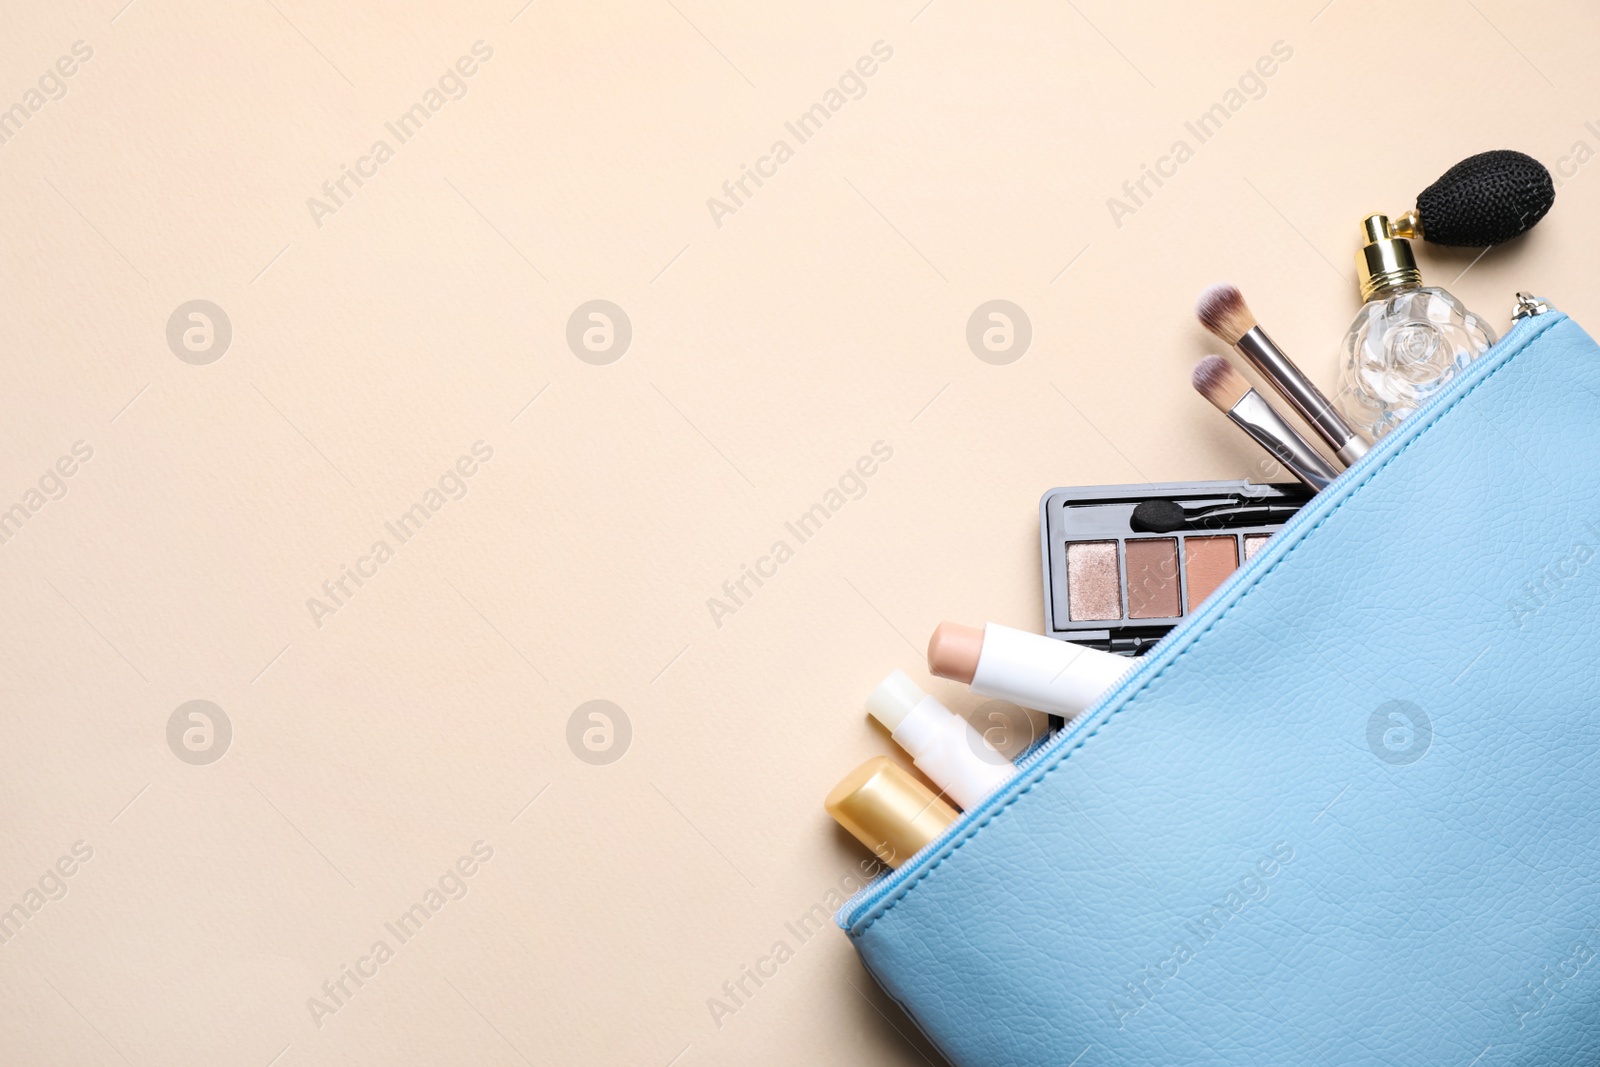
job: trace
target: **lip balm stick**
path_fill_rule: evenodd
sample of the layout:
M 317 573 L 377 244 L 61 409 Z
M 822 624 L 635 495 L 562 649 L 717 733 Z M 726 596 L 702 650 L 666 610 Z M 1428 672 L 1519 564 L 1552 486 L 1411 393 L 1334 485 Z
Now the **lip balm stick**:
M 1138 660 L 992 623 L 981 629 L 944 621 L 935 630 L 930 639 L 927 656 L 931 674 L 968 684 L 976 693 L 1071 719 L 1090 706 Z
M 881 683 L 867 699 L 867 711 L 890 731 L 895 741 L 913 757 L 913 762 L 963 809 L 969 809 L 1016 773 L 1016 766 L 993 746 L 965 720 L 918 687 L 903 672 L 896 670 Z

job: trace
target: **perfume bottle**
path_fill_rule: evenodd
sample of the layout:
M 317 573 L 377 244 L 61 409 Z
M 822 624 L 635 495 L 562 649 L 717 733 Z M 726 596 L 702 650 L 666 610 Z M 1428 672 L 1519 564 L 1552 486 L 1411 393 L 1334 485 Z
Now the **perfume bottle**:
M 1357 255 L 1358 277 L 1364 302 L 1344 340 L 1339 407 L 1352 426 L 1378 440 L 1495 342 L 1493 331 L 1445 289 L 1423 286 L 1410 241 L 1395 234 L 1386 215 L 1373 215 L 1364 220 L 1366 244 Z

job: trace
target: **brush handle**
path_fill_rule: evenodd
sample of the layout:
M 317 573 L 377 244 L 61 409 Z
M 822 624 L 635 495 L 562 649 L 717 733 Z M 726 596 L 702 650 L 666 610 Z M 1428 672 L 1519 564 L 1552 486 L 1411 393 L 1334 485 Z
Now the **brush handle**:
M 1366 452 L 1368 446 L 1324 396 L 1260 327 L 1256 325 L 1236 342 L 1237 349 L 1317 432 L 1339 460 L 1347 466 Z
M 1288 425 L 1256 390 L 1250 389 L 1227 413 L 1228 417 L 1313 490 L 1320 491 L 1337 477 L 1338 473 L 1301 435 Z

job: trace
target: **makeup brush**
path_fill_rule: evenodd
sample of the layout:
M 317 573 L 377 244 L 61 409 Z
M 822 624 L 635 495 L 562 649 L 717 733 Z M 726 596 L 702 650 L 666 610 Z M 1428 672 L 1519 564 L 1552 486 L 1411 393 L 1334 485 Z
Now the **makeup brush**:
M 1166 533 L 1182 530 L 1201 530 L 1253 526 L 1282 525 L 1300 509 L 1300 503 L 1238 502 L 1190 510 L 1171 499 L 1152 499 L 1138 503 L 1130 516 L 1130 527 L 1133 531 Z
M 1286 423 L 1258 392 L 1221 356 L 1211 355 L 1200 361 L 1194 369 L 1192 380 L 1195 388 L 1281 463 L 1316 492 L 1326 487 L 1338 474 L 1302 436 Z
M 1325 397 L 1260 327 L 1237 287 L 1220 283 L 1206 289 L 1197 300 L 1196 313 L 1205 327 L 1244 356 L 1316 431 L 1343 465 L 1348 466 L 1366 452 L 1367 444 L 1350 426 Z

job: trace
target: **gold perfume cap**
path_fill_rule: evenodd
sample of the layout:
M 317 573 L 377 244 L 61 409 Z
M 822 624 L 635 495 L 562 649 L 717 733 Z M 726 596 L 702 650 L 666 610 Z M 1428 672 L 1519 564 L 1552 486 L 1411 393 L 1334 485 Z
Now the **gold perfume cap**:
M 825 810 L 840 824 L 890 866 L 896 868 L 937 837 L 957 819 L 958 813 L 905 769 L 886 757 L 879 756 L 857 767 L 832 789 L 824 801 Z
M 1369 301 L 1379 294 L 1398 288 L 1421 285 L 1421 278 L 1410 241 L 1396 235 L 1387 216 L 1377 213 L 1366 218 L 1363 223 L 1366 245 L 1356 254 L 1357 272 L 1363 300 Z

